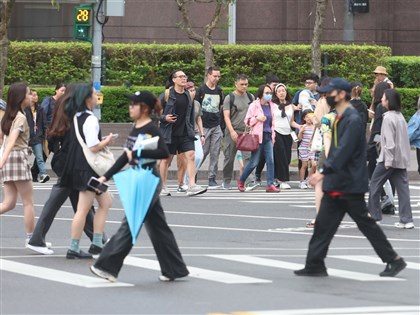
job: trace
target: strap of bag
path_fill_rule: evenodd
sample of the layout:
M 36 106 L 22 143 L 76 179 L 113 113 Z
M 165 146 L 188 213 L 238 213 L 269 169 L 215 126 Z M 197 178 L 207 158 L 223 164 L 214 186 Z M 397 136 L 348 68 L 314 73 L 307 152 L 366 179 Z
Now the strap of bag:
M 86 144 L 83 140 L 80 134 L 79 129 L 78 123 L 77 120 L 77 116 L 75 113 L 73 120 L 74 126 L 75 128 L 76 136 L 81 146 L 85 149 L 89 149 Z

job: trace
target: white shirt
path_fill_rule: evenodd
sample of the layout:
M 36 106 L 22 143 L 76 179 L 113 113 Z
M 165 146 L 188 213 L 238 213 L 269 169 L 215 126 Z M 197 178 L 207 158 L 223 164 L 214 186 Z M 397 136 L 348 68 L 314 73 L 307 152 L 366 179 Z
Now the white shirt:
M 291 127 L 290 124 L 292 119 L 293 113 L 293 108 L 290 104 L 285 107 L 286 117 L 282 117 L 282 112 L 281 110 L 277 108 L 274 112 L 274 121 L 275 131 L 283 135 L 290 135 L 291 131 Z
M 79 117 L 84 113 L 88 113 L 89 115 L 85 121 L 83 125 L 83 132 L 85 139 L 86 145 L 90 148 L 96 146 L 101 141 L 98 139 L 98 135 L 100 130 L 99 122 L 95 115 L 94 115 L 92 111 L 88 110 L 87 110 L 83 112 L 79 112 L 76 114 L 78 118 Z

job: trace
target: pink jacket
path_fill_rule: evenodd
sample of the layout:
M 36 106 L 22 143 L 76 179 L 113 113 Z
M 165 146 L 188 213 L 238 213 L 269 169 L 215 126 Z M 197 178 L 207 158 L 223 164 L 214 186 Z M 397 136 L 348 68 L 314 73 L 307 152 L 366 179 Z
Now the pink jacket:
M 244 121 L 247 126 L 251 128 L 251 134 L 259 135 L 259 142 L 261 145 L 263 138 L 263 128 L 264 122 L 257 120 L 256 116 L 257 117 L 265 115 L 261 106 L 260 99 L 256 99 L 253 103 L 251 103 L 249 107 Z M 275 103 L 271 102 L 270 103 L 272 118 L 272 142 L 274 143 L 275 138 L 274 127 L 274 111 L 276 110 L 277 106 Z

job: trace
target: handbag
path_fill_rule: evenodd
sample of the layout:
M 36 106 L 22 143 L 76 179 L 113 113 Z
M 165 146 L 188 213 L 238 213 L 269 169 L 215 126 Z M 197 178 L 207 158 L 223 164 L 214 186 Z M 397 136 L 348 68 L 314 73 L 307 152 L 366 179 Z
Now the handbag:
M 83 140 L 80 134 L 77 120 L 77 116 L 75 114 L 74 119 L 74 126 L 77 138 L 83 150 L 84 155 L 89 165 L 93 170 L 93 171 L 100 176 L 104 175 L 113 165 L 115 161 L 113 153 L 106 147 L 96 153 L 91 151 L 90 149 Z
M 321 152 L 323 147 L 323 138 L 321 132 L 319 128 L 316 128 L 315 133 L 314 131 L 313 137 L 311 142 L 311 146 L 310 150 L 313 152 Z
M 237 139 L 236 146 L 238 150 L 243 151 L 250 151 L 252 152 L 257 150 L 259 146 L 259 139 L 258 135 L 256 135 L 252 134 L 250 129 L 246 128 L 244 133 L 243 134 L 239 134 Z

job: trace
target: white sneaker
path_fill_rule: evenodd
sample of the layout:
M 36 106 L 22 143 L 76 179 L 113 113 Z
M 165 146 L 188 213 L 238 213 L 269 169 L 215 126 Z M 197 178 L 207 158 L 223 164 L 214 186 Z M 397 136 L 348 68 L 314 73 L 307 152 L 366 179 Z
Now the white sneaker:
M 109 281 L 112 282 L 116 282 L 117 280 L 117 278 L 109 273 L 104 271 L 97 268 L 92 265 L 91 267 L 90 265 L 90 269 L 92 273 L 99 277 Z
M 304 181 L 301 181 L 299 185 L 299 188 L 302 189 L 308 189 L 308 187 Z
M 26 238 L 25 241 L 25 247 L 28 248 L 29 244 L 30 238 Z M 45 242 L 47 248 L 52 248 L 52 243 L 50 242 Z
M 192 187 L 190 187 L 187 191 L 187 196 L 194 196 L 205 193 L 207 190 L 208 189 L 201 186 L 197 185 L 196 185 Z
M 406 223 L 406 224 L 399 222 L 397 222 L 393 225 L 396 227 L 400 229 L 413 229 L 414 227 L 414 223 L 412 222 Z
M 256 182 L 251 182 L 253 183 L 248 184 L 246 187 L 245 191 L 247 192 L 252 191 L 258 188 L 259 186 L 260 188 L 260 183 Z
M 163 186 L 161 192 L 160 191 L 160 196 L 171 196 L 171 194 L 168 189 L 167 186 Z
M 288 184 L 284 182 L 281 183 L 279 188 L 282 190 L 290 190 L 291 188 L 292 187 Z
M 173 281 L 187 277 L 188 276 L 176 278 L 170 278 L 163 275 L 161 275 L 160 277 L 159 275 L 159 280 L 163 282 L 169 282 Z
M 37 246 L 35 246 L 28 244 L 27 243 L 26 248 L 27 248 L 41 254 L 46 255 L 51 255 L 55 252 L 47 247 Z

